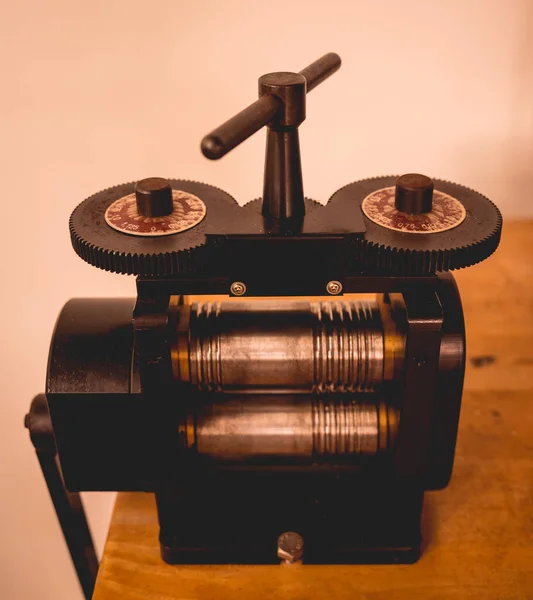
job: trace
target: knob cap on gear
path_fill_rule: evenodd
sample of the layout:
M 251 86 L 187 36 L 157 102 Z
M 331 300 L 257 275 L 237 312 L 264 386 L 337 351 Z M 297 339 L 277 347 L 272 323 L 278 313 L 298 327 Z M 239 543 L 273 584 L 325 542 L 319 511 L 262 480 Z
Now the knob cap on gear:
M 396 182 L 395 187 L 395 206 L 398 211 L 413 215 L 431 212 L 434 186 L 432 180 L 428 177 L 418 174 L 407 174 L 399 177 Z
M 361 207 L 366 229 L 365 236 L 354 241 L 353 256 L 353 267 L 362 267 L 365 272 L 394 275 L 426 275 L 471 266 L 487 258 L 496 250 L 501 236 L 502 218 L 499 209 L 484 196 L 466 187 L 435 178 L 431 212 L 410 214 L 398 210 L 395 202 L 397 177 L 389 176 L 362 180 L 348 185 L 334 193 L 327 205 L 352 206 L 355 202 Z
M 139 214 L 146 217 L 161 217 L 170 215 L 173 211 L 173 197 L 172 188 L 167 179 L 156 177 L 140 180 L 135 186 L 135 192 L 137 209 Z
M 194 273 L 206 266 L 209 262 L 210 255 L 205 236 L 210 233 L 222 233 L 227 225 L 238 219 L 239 206 L 229 194 L 211 185 L 183 180 L 164 180 L 157 177 L 136 184 L 132 182 L 109 188 L 90 197 L 80 204 L 72 213 L 69 224 L 72 244 L 77 254 L 89 264 L 105 270 L 118 273 L 160 277 Z M 169 184 L 173 206 L 172 213 L 165 215 L 159 213 L 166 212 L 170 208 L 167 182 Z M 138 197 L 139 193 L 143 195 L 140 211 Z

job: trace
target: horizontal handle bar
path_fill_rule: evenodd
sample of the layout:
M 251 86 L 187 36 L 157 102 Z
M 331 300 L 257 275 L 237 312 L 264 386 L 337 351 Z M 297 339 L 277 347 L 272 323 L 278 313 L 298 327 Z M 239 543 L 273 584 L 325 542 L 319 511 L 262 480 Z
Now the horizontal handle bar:
M 271 122 L 281 107 L 281 100 L 273 95 L 265 95 L 234 116 L 202 139 L 201 150 L 206 157 L 214 160 L 222 157 L 261 128 Z M 312 90 L 340 68 L 341 58 L 336 53 L 328 53 L 299 72 L 307 79 L 307 92 Z

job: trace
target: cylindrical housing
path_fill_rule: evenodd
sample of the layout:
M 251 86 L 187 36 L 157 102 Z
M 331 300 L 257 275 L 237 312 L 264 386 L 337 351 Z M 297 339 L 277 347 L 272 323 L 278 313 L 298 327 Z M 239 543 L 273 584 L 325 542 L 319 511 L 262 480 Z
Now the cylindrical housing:
M 298 301 L 273 302 L 269 301 L 247 302 L 211 302 L 180 307 L 179 323 L 173 361 L 176 378 L 193 384 L 206 391 L 286 392 L 292 393 L 369 391 L 379 386 L 383 379 L 384 369 L 384 332 L 377 301 L 314 302 Z
M 199 454 L 223 462 L 271 462 L 281 461 L 285 464 L 334 463 L 353 463 L 358 457 L 373 455 L 390 450 L 394 444 L 398 423 L 398 412 L 375 394 L 359 394 L 233 394 L 205 394 L 204 401 L 197 404 L 195 417 L 182 427 L 182 431 L 189 447 L 194 447 Z

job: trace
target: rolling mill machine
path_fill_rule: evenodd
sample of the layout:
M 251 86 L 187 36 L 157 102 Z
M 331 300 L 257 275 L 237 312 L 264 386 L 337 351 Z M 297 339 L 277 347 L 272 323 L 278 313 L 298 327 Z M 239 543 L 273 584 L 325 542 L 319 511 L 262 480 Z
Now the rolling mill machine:
M 60 313 L 52 339 L 45 394 L 35 397 L 26 421 L 86 597 L 93 587 L 97 563 L 79 495 L 79 491 L 143 491 L 156 493 L 162 558 L 169 563 L 263 563 L 302 560 L 307 563 L 414 562 L 420 554 L 423 491 L 445 488 L 452 472 L 465 365 L 465 331 L 460 298 L 451 270 L 478 264 L 497 249 L 502 225 L 501 214 L 490 200 L 466 187 L 417 174 L 361 180 L 337 190 L 325 205 L 304 197 L 297 126 L 306 118 L 306 95 L 340 67 L 340 57 L 329 53 L 299 73 L 277 72 L 259 78 L 259 99 L 202 140 L 203 155 L 217 160 L 264 126 L 268 127 L 263 196 L 240 207 L 228 193 L 204 183 L 155 177 L 106 189 L 82 202 L 69 218 L 73 248 L 83 260 L 101 269 L 137 276 L 137 299 L 73 299 Z

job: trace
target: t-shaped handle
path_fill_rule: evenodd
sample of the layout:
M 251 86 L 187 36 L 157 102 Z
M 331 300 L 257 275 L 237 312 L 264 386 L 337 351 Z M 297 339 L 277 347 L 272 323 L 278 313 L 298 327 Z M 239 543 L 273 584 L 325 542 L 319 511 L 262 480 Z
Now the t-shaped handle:
M 261 128 L 272 121 L 281 107 L 282 99 L 271 94 L 262 96 L 259 99 L 204 137 L 201 144 L 202 153 L 208 158 L 214 160 L 222 157 Z M 307 80 L 306 90 L 307 94 L 340 68 L 342 59 L 335 53 L 328 53 L 299 72 Z
M 202 141 L 201 148 L 204 155 L 211 159 L 219 159 L 264 126 L 268 126 L 262 213 L 267 220 L 282 221 L 302 220 L 305 212 L 298 134 L 297 128 L 305 118 L 305 95 L 340 68 L 341 58 L 336 53 L 328 53 L 298 73 L 277 72 L 264 75 L 259 79 L 259 99 L 210 133 Z

